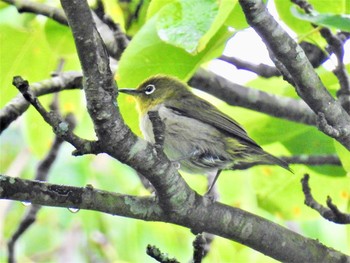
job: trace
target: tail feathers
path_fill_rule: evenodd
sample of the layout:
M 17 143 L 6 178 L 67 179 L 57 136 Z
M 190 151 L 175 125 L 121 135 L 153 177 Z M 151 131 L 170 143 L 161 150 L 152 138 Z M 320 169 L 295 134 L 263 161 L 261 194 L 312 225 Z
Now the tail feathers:
M 265 162 L 267 163 L 265 164 L 274 164 L 278 165 L 283 168 L 294 174 L 293 170 L 289 167 L 288 163 L 283 160 L 276 157 L 272 155 L 265 152 L 264 153 L 262 156 L 261 154 L 262 160 L 260 161 Z
M 237 170 L 246 169 L 256 165 L 277 165 L 285 169 L 294 174 L 293 170 L 289 167 L 288 163 L 283 160 L 276 157 L 266 152 L 261 149 L 258 149 L 258 151 L 254 151 L 254 153 L 250 153 L 246 158 L 244 158 L 238 161 L 232 168 L 232 169 Z

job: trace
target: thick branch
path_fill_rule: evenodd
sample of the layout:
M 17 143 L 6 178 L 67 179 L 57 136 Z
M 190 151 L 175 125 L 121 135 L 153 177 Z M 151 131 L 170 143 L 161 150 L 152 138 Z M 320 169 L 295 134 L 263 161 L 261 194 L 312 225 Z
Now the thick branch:
M 114 77 L 109 67 L 109 60 L 102 41 L 93 23 L 91 12 L 85 0 L 61 0 L 62 6 L 67 16 L 73 34 L 84 76 L 85 82 L 84 89 L 86 97 L 88 111 L 94 124 L 94 127 L 101 147 L 106 153 L 123 162 L 131 166 L 146 177 L 152 184 L 155 188 L 161 202 L 162 207 L 171 211 L 175 210 L 179 213 L 186 213 L 188 208 L 184 204 L 192 205 L 196 194 L 189 187 L 166 157 L 164 153 L 159 153 L 148 143 L 143 140 L 136 137 L 124 123 L 117 106 L 116 102 L 117 90 L 115 84 Z
M 322 127 L 318 127 L 329 135 L 337 140 L 350 151 L 350 117 L 337 101 L 336 102 L 326 89 L 310 63 L 301 47 L 285 32 L 268 12 L 261 0 L 239 0 L 248 22 L 262 38 L 269 49 L 273 52 L 275 56 L 285 67 L 293 78 L 298 94 L 310 107 L 317 115 L 323 114 L 326 122 L 332 129 Z
M 83 188 L 58 185 L 4 176 L 0 176 L 0 198 L 13 200 L 26 201 L 35 204 L 71 208 L 86 209 L 149 221 L 156 221 L 169 222 L 190 228 L 194 232 L 206 232 L 221 236 L 241 243 L 283 262 L 347 262 L 350 258 L 342 253 L 326 247 L 315 240 L 306 238 L 296 233 L 260 217 L 236 208 L 217 203 L 212 203 L 201 197 L 196 197 L 196 204 L 189 213 L 181 215 L 164 211 L 158 204 L 155 197 L 137 197 L 107 192 L 88 187 Z
M 194 87 L 209 93 L 221 99 L 229 104 L 236 106 L 239 106 L 265 113 L 273 116 L 310 125 L 316 125 L 316 115 L 311 110 L 303 101 L 271 94 L 254 89 L 245 87 L 231 82 L 224 78 L 204 70 L 199 70 L 192 78 L 189 82 L 190 86 Z

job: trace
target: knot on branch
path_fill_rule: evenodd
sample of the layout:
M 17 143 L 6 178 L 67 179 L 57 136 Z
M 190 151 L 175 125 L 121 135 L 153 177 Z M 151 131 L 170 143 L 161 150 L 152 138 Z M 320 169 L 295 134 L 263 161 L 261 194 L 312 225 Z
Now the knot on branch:
M 342 133 L 336 128 L 335 127 L 328 124 L 325 114 L 323 112 L 319 112 L 318 111 L 316 120 L 317 124 L 317 127 L 326 134 L 334 138 L 338 138 L 340 137 Z

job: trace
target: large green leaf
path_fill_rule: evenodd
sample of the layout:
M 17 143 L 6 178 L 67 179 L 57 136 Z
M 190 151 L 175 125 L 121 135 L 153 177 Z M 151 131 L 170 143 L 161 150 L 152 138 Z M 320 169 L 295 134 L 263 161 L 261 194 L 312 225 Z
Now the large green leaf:
M 163 7 L 159 12 L 156 25 L 159 37 L 164 41 L 170 44 L 181 48 L 192 54 L 197 53 L 197 48 L 199 41 L 209 29 L 211 25 L 218 13 L 218 6 L 216 1 L 208 0 L 192 1 L 185 0 L 181 1 L 176 1 Z
M 59 55 L 67 55 L 76 54 L 76 50 L 72 34 L 70 28 L 66 26 L 60 24 L 52 20 L 47 20 L 45 24 L 45 28 L 44 29 L 46 38 L 51 50 Z
M 195 54 L 203 50 L 211 39 L 224 24 L 234 7 L 237 1 L 233 3 L 229 1 L 224 1 L 218 2 L 214 0 L 202 0 L 198 1 L 186 0 L 170 0 L 168 1 L 156 0 L 151 2 L 148 12 L 148 18 L 150 18 L 157 14 L 157 20 L 156 24 L 159 37 L 164 41 L 170 44 L 181 48 L 190 53 Z
M 181 48 L 166 43 L 159 38 L 156 27 L 157 16 L 153 16 L 139 32 L 134 37 L 123 54 L 119 64 L 117 79 L 119 87 L 134 87 L 147 77 L 161 73 L 175 76 L 186 81 L 202 63 L 210 60 L 220 55 L 224 47 L 225 42 L 232 33 L 224 26 L 220 29 L 210 41 L 204 50 L 195 55 L 190 54 Z

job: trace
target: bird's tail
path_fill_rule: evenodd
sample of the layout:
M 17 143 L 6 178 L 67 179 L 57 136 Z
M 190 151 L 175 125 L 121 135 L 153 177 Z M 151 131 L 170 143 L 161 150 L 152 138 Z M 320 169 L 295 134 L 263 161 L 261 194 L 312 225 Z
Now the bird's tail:
M 255 149 L 251 152 L 247 156 L 236 163 L 235 164 L 232 168 L 233 169 L 245 169 L 258 165 L 277 165 L 287 170 L 292 173 L 294 173 L 292 169 L 289 167 L 288 163 L 283 160 L 272 155 L 264 151 L 260 148 L 256 149 Z
M 292 173 L 294 173 L 292 169 L 290 168 L 288 163 L 283 160 L 272 155 L 266 152 L 265 152 L 261 155 L 263 163 L 265 160 L 266 164 L 276 164 Z

